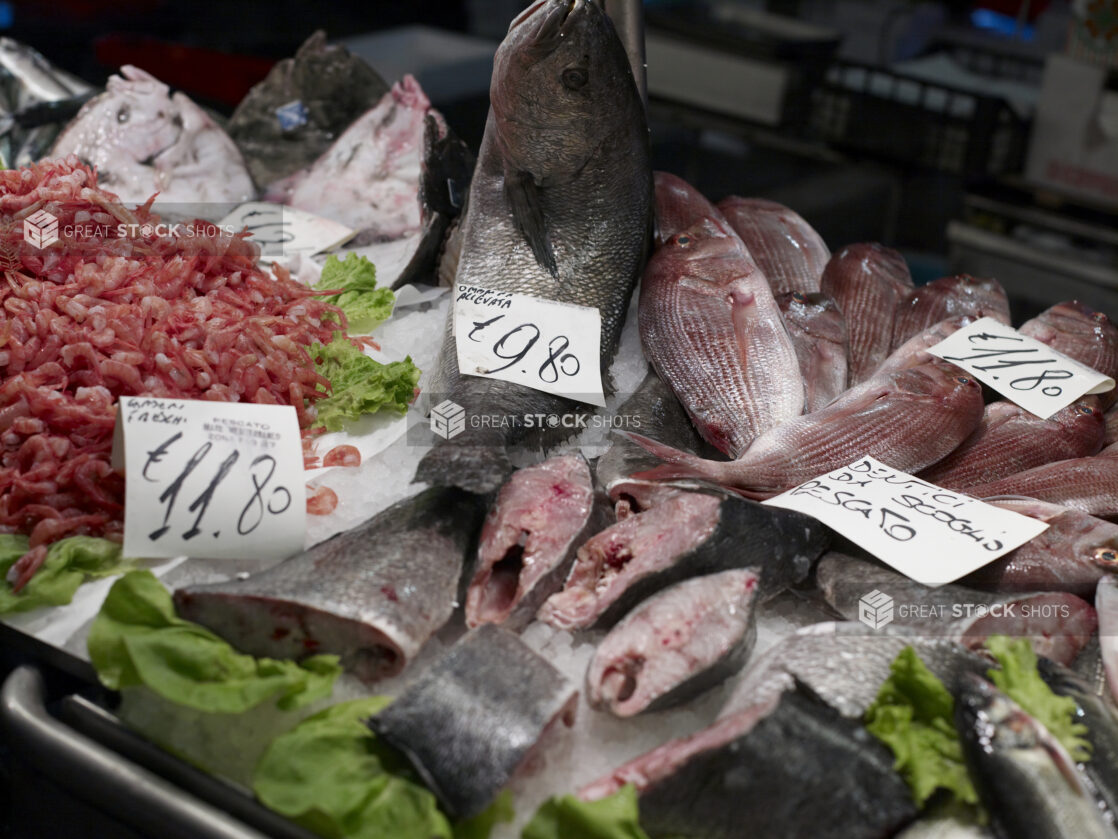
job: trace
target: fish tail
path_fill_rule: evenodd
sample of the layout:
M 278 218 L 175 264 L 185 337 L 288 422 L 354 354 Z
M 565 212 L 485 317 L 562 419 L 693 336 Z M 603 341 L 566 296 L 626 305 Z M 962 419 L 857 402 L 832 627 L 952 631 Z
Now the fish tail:
M 633 478 L 651 480 L 667 480 L 685 478 L 692 478 L 712 481 L 719 484 L 723 478 L 721 464 L 715 461 L 709 461 L 633 432 L 619 432 L 624 436 L 665 462 L 664 464 L 633 474 Z
M 438 445 L 424 456 L 417 467 L 414 481 L 427 483 L 434 486 L 454 486 L 476 494 L 484 494 L 498 489 L 513 472 L 513 467 L 504 448 L 496 445 L 486 445 L 446 443 Z

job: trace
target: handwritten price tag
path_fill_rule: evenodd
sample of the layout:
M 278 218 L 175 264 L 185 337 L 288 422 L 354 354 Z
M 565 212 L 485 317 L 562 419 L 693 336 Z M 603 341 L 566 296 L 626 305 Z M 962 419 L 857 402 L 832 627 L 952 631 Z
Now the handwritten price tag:
M 1103 393 L 1115 387 L 1114 380 L 991 318 L 981 318 L 928 350 L 932 354 L 963 368 L 1005 397 L 1043 419 L 1047 419 L 1085 394 Z
M 866 456 L 843 468 L 805 483 L 763 503 L 811 515 L 915 581 L 933 588 L 949 583 L 985 565 L 1039 535 L 1049 526 L 1038 520 L 983 503 L 977 499 L 930 484 Z
M 282 558 L 302 549 L 306 524 L 305 486 L 299 428 L 294 407 L 132 397 L 121 397 L 114 437 L 113 463 L 126 472 L 124 555 L 145 557 Z
M 460 284 L 455 287 L 454 324 L 459 370 L 464 374 L 500 379 L 598 406 L 605 407 L 600 368 L 600 342 L 601 316 L 597 309 L 552 301 L 521 294 L 501 292 Z
M 251 239 L 261 247 L 261 261 L 268 262 L 301 253 L 308 256 L 336 247 L 353 237 L 355 231 L 340 223 L 288 206 L 264 202 L 249 202 L 236 208 L 219 223 L 223 226 L 231 226 L 235 231 L 248 230 L 252 235 Z

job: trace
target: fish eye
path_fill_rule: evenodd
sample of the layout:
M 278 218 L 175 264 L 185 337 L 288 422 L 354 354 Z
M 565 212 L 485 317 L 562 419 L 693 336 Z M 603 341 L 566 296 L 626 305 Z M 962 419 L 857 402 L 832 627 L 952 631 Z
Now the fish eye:
M 800 292 L 793 292 L 792 297 L 793 300 L 799 303 L 806 303 L 807 299 L 805 295 Z
M 1109 319 L 1106 314 L 1102 312 L 1094 312 L 1092 316 L 1094 320 L 1101 323 L 1105 322 Z
M 587 71 L 580 67 L 573 67 L 565 69 L 561 76 L 561 81 L 566 88 L 573 91 L 580 89 L 587 84 L 589 79 Z
M 124 103 L 119 109 L 116 116 L 118 123 L 125 123 L 129 121 L 130 117 L 130 105 Z
M 1103 563 L 1112 564 L 1118 562 L 1118 552 L 1111 548 L 1098 548 L 1095 552 L 1095 559 Z
M 1078 411 L 1083 415 L 1088 415 L 1093 413 L 1093 409 L 1086 405 L 1078 405 Z
M 677 237 L 677 243 L 683 246 L 689 245 L 692 241 L 690 237 L 686 235 L 681 235 Z
M 960 384 L 965 385 L 971 383 L 972 380 L 968 377 L 964 376 L 956 376 L 955 381 Z

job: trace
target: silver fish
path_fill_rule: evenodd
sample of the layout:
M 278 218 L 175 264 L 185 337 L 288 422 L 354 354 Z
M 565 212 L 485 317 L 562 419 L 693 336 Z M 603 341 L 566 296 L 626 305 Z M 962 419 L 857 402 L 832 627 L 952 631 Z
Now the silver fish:
M 648 710 L 657 710 L 684 702 L 717 685 L 741 669 L 751 651 L 756 635 L 753 603 L 759 581 L 757 571 L 742 568 L 689 579 L 668 588 L 636 607 L 601 640 L 586 674 L 587 697 L 592 707 L 605 708 L 618 717 L 627 717 Z
M 455 610 L 464 561 L 473 548 L 484 513 L 480 499 L 459 490 L 433 488 L 397 503 L 365 523 L 246 579 L 181 588 L 173 595 L 179 614 L 209 628 L 246 653 L 277 658 L 300 658 L 310 654 L 331 653 L 341 656 L 343 665 L 367 682 L 399 673 Z
M 448 812 L 457 818 L 468 818 L 482 811 L 523 765 L 550 728 L 573 725 L 578 692 L 555 668 L 525 645 L 515 634 L 489 623 L 468 633 L 434 664 L 420 674 L 390 706 L 369 720 L 369 725 L 376 734 L 403 751 Z
M 624 48 L 599 4 L 585 0 L 546 0 L 532 6 L 514 20 L 494 59 L 490 112 L 462 226 L 462 250 L 455 282 L 595 307 L 601 312 L 600 361 L 606 368 L 615 351 L 631 292 L 644 261 L 652 226 L 652 181 L 646 117 Z M 486 491 L 496 488 L 510 471 L 505 447 L 526 437 L 528 431 L 507 423 L 498 428 L 469 428 L 449 441 L 442 441 L 420 462 L 416 480 Z M 458 370 L 451 315 L 436 376 L 427 391 L 435 400 L 450 399 L 472 415 L 564 414 L 577 409 L 578 403 L 498 380 L 462 375 Z

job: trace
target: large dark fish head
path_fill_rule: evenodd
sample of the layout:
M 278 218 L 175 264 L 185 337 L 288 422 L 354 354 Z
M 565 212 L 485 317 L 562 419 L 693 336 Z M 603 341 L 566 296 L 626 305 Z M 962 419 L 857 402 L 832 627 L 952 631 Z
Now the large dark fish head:
M 510 171 L 529 173 L 538 187 L 578 172 L 599 149 L 609 133 L 617 129 L 617 120 L 608 118 L 622 102 L 636 101 L 635 85 L 625 50 L 604 10 L 596 3 L 585 0 L 544 0 L 531 6 L 512 22 L 509 32 L 495 55 L 490 97 L 502 154 Z

